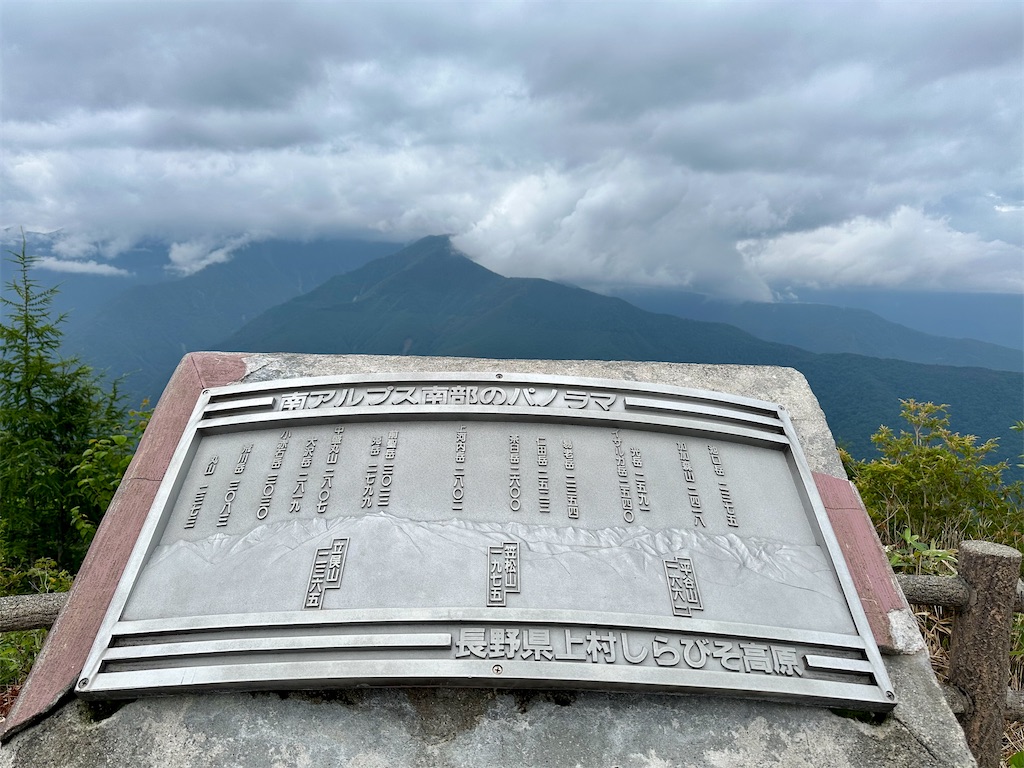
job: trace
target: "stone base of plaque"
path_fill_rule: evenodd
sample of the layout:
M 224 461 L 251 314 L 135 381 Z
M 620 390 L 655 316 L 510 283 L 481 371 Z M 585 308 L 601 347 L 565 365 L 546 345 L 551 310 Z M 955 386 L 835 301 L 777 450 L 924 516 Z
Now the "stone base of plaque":
M 139 699 L 105 715 L 117 707 L 74 701 L 0 750 L 0 766 L 43 766 L 160 765 L 166 768 L 218 766 L 466 766 L 677 766 L 878 767 L 968 766 L 974 764 L 933 680 L 925 656 L 890 659 L 889 669 L 902 702 L 892 716 L 880 723 L 815 708 L 709 697 L 585 692 L 508 692 L 466 689 L 391 689 L 293 693 L 213 694 Z
M 846 481 L 827 424 L 804 378 L 794 370 L 767 367 L 578 361 L 509 361 L 439 358 L 196 353 L 185 357 L 159 404 L 140 450 L 109 510 L 68 600 L 17 704 L 3 727 L 0 767 L 114 765 L 211 766 L 227 765 L 500 766 L 968 766 L 974 764 L 959 726 L 939 690 L 914 623 L 852 486 Z M 567 685 L 557 690 L 464 688 L 341 688 L 311 691 L 190 693 L 122 700 L 78 699 L 73 690 L 88 687 L 81 677 L 104 617 L 200 393 L 212 387 L 306 377 L 413 372 L 495 372 L 599 378 L 720 392 L 785 405 L 843 554 L 874 640 L 880 649 L 897 706 L 887 713 L 866 713 L 735 696 L 580 690 Z

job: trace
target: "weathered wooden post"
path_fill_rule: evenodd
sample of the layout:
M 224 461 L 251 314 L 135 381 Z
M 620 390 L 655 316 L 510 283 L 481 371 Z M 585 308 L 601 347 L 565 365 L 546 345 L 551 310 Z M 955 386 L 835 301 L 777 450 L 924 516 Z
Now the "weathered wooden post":
M 1015 602 L 1015 595 L 1022 554 L 1012 547 L 981 541 L 963 541 L 959 550 L 959 574 L 970 587 L 970 600 L 957 616 L 951 646 L 951 667 L 950 682 L 967 696 L 970 706 L 963 719 L 965 735 L 980 768 L 997 768 L 999 764 L 1009 677 L 1010 636 Z

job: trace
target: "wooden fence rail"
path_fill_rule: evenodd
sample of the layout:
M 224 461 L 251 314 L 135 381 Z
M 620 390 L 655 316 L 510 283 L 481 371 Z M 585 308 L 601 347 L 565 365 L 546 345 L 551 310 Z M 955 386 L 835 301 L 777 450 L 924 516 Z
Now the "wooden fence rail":
M 56 619 L 57 615 L 67 599 L 67 592 L 0 597 L 0 632 L 50 628 Z
M 933 576 L 899 575 L 897 579 L 908 601 L 917 604 L 947 607 L 956 611 L 950 662 L 950 685 L 943 687 L 946 698 L 954 712 L 960 715 L 968 742 L 981 768 L 998 767 L 1005 720 L 1024 720 L 1024 693 L 1008 689 L 1009 658 L 1013 612 L 1024 613 L 1024 583 L 1018 578 L 1022 554 L 1013 548 L 986 542 L 964 541 L 959 550 L 959 576 Z M 0 632 L 51 627 L 67 596 L 66 592 L 0 598 Z

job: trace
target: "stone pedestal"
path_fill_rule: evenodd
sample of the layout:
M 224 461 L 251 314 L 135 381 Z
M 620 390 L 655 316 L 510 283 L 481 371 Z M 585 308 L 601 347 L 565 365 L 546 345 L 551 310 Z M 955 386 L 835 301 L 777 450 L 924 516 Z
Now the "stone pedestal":
M 966 766 L 974 764 L 959 727 L 938 689 L 915 625 L 854 490 L 844 477 L 829 428 L 801 373 L 770 367 L 576 361 L 508 361 L 442 358 L 195 353 L 185 358 L 159 404 L 142 446 L 109 510 L 75 586 L 17 706 L 5 724 L 0 766 L 131 764 L 173 766 L 338 764 L 356 766 L 427 765 L 734 766 Z M 82 702 L 72 694 L 104 612 L 199 392 L 208 387 L 297 377 L 402 371 L 500 371 L 614 379 L 710 390 L 785 404 L 796 430 L 890 676 L 899 703 L 889 715 L 863 715 L 799 705 L 709 696 L 602 692 L 463 689 L 344 689 L 324 692 L 185 694 L 123 702 Z

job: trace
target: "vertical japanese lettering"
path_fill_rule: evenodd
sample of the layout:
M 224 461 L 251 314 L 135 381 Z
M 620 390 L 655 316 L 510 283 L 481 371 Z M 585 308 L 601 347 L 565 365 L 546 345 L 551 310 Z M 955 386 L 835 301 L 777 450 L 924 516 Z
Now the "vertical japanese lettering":
M 260 503 L 256 515 L 257 519 L 262 520 L 268 516 L 272 499 L 278 478 L 278 474 L 273 472 L 268 474 L 262 492 Z
M 548 459 L 546 439 L 538 436 L 537 441 L 538 492 L 538 497 L 539 511 L 542 513 L 550 513 L 550 493 L 548 469 Z
M 303 471 L 299 473 L 296 483 L 296 486 L 292 493 L 289 509 L 289 513 L 296 513 L 301 511 L 301 503 L 305 493 L 308 476 L 308 472 Z
M 686 443 L 676 442 L 677 450 L 685 484 L 690 508 L 693 515 L 694 526 L 706 528 L 706 524 L 703 517 L 703 509 L 699 493 L 697 488 L 692 464 Z
M 673 614 L 677 616 L 691 617 L 693 611 L 702 611 L 703 607 L 692 562 L 689 558 L 678 557 L 671 560 L 665 560 L 664 563 Z
M 232 510 L 233 501 L 235 500 L 240 481 L 234 480 L 229 483 L 228 490 L 224 497 L 223 506 L 216 525 L 220 527 L 226 526 L 229 520 Z
M 505 542 L 501 545 L 489 546 L 488 551 L 488 578 L 487 607 L 505 607 L 508 594 L 518 594 L 520 590 L 520 567 L 519 542 Z
M 392 488 L 392 483 L 399 436 L 397 429 L 388 432 L 384 453 L 384 462 L 380 480 L 380 487 L 377 499 L 377 507 L 385 507 L 389 505 Z
M 277 470 L 282 467 L 284 458 L 288 448 L 291 432 L 286 430 L 282 433 L 276 446 L 271 466 L 271 470 Z
M 327 466 L 333 466 L 337 464 L 344 437 L 344 426 L 337 426 L 332 435 L 328 450 L 326 461 Z
M 566 497 L 567 513 L 569 519 L 575 519 L 579 518 L 579 511 L 578 494 L 576 476 L 576 464 L 572 441 L 564 438 L 562 442 L 564 467 L 565 469 Z
M 651 511 L 648 496 L 646 479 L 644 471 L 642 453 L 640 447 L 630 447 L 630 453 L 637 496 L 637 505 L 640 511 L 647 512 Z
M 518 512 L 521 508 L 521 485 L 520 462 L 520 446 L 519 435 L 509 435 L 509 507 L 514 512 Z
M 330 546 L 316 550 L 307 587 L 306 595 L 303 607 L 307 609 L 321 609 L 326 589 L 340 589 L 350 540 L 350 538 L 339 538 L 333 540 Z
M 244 472 L 248 459 L 255 444 L 250 444 L 244 447 L 237 462 L 234 470 L 234 474 L 239 475 Z
M 462 512 L 465 495 L 465 472 L 467 437 L 467 430 L 464 425 L 456 432 L 455 455 L 455 466 L 452 491 L 452 511 L 457 512 Z
M 187 520 L 184 527 L 186 529 L 192 529 L 195 525 L 207 493 L 208 485 L 201 485 L 197 491 L 192 502 Z
M 381 452 L 383 441 L 383 436 L 376 436 L 371 438 L 370 457 L 364 477 L 364 485 L 360 505 L 360 509 L 372 509 L 373 507 L 378 471 L 378 458 Z
M 317 438 L 311 438 L 306 441 L 300 465 L 301 469 L 308 469 L 312 464 L 317 444 Z
M 619 430 L 613 430 L 611 434 L 615 457 L 616 473 L 618 479 L 619 499 L 624 521 L 628 523 L 634 522 L 635 518 L 632 495 L 629 480 L 629 473 L 627 468 L 625 454 Z
M 708 444 L 708 450 L 709 454 L 715 474 L 720 478 L 718 482 L 720 496 L 723 508 L 726 514 L 726 520 L 729 527 L 739 527 L 732 496 L 725 475 L 725 468 L 721 458 L 720 452 L 717 446 Z
M 321 485 L 317 499 L 317 510 L 318 514 L 322 514 L 326 513 L 333 486 L 334 472 L 334 468 L 327 468 L 325 471 L 321 481 Z

